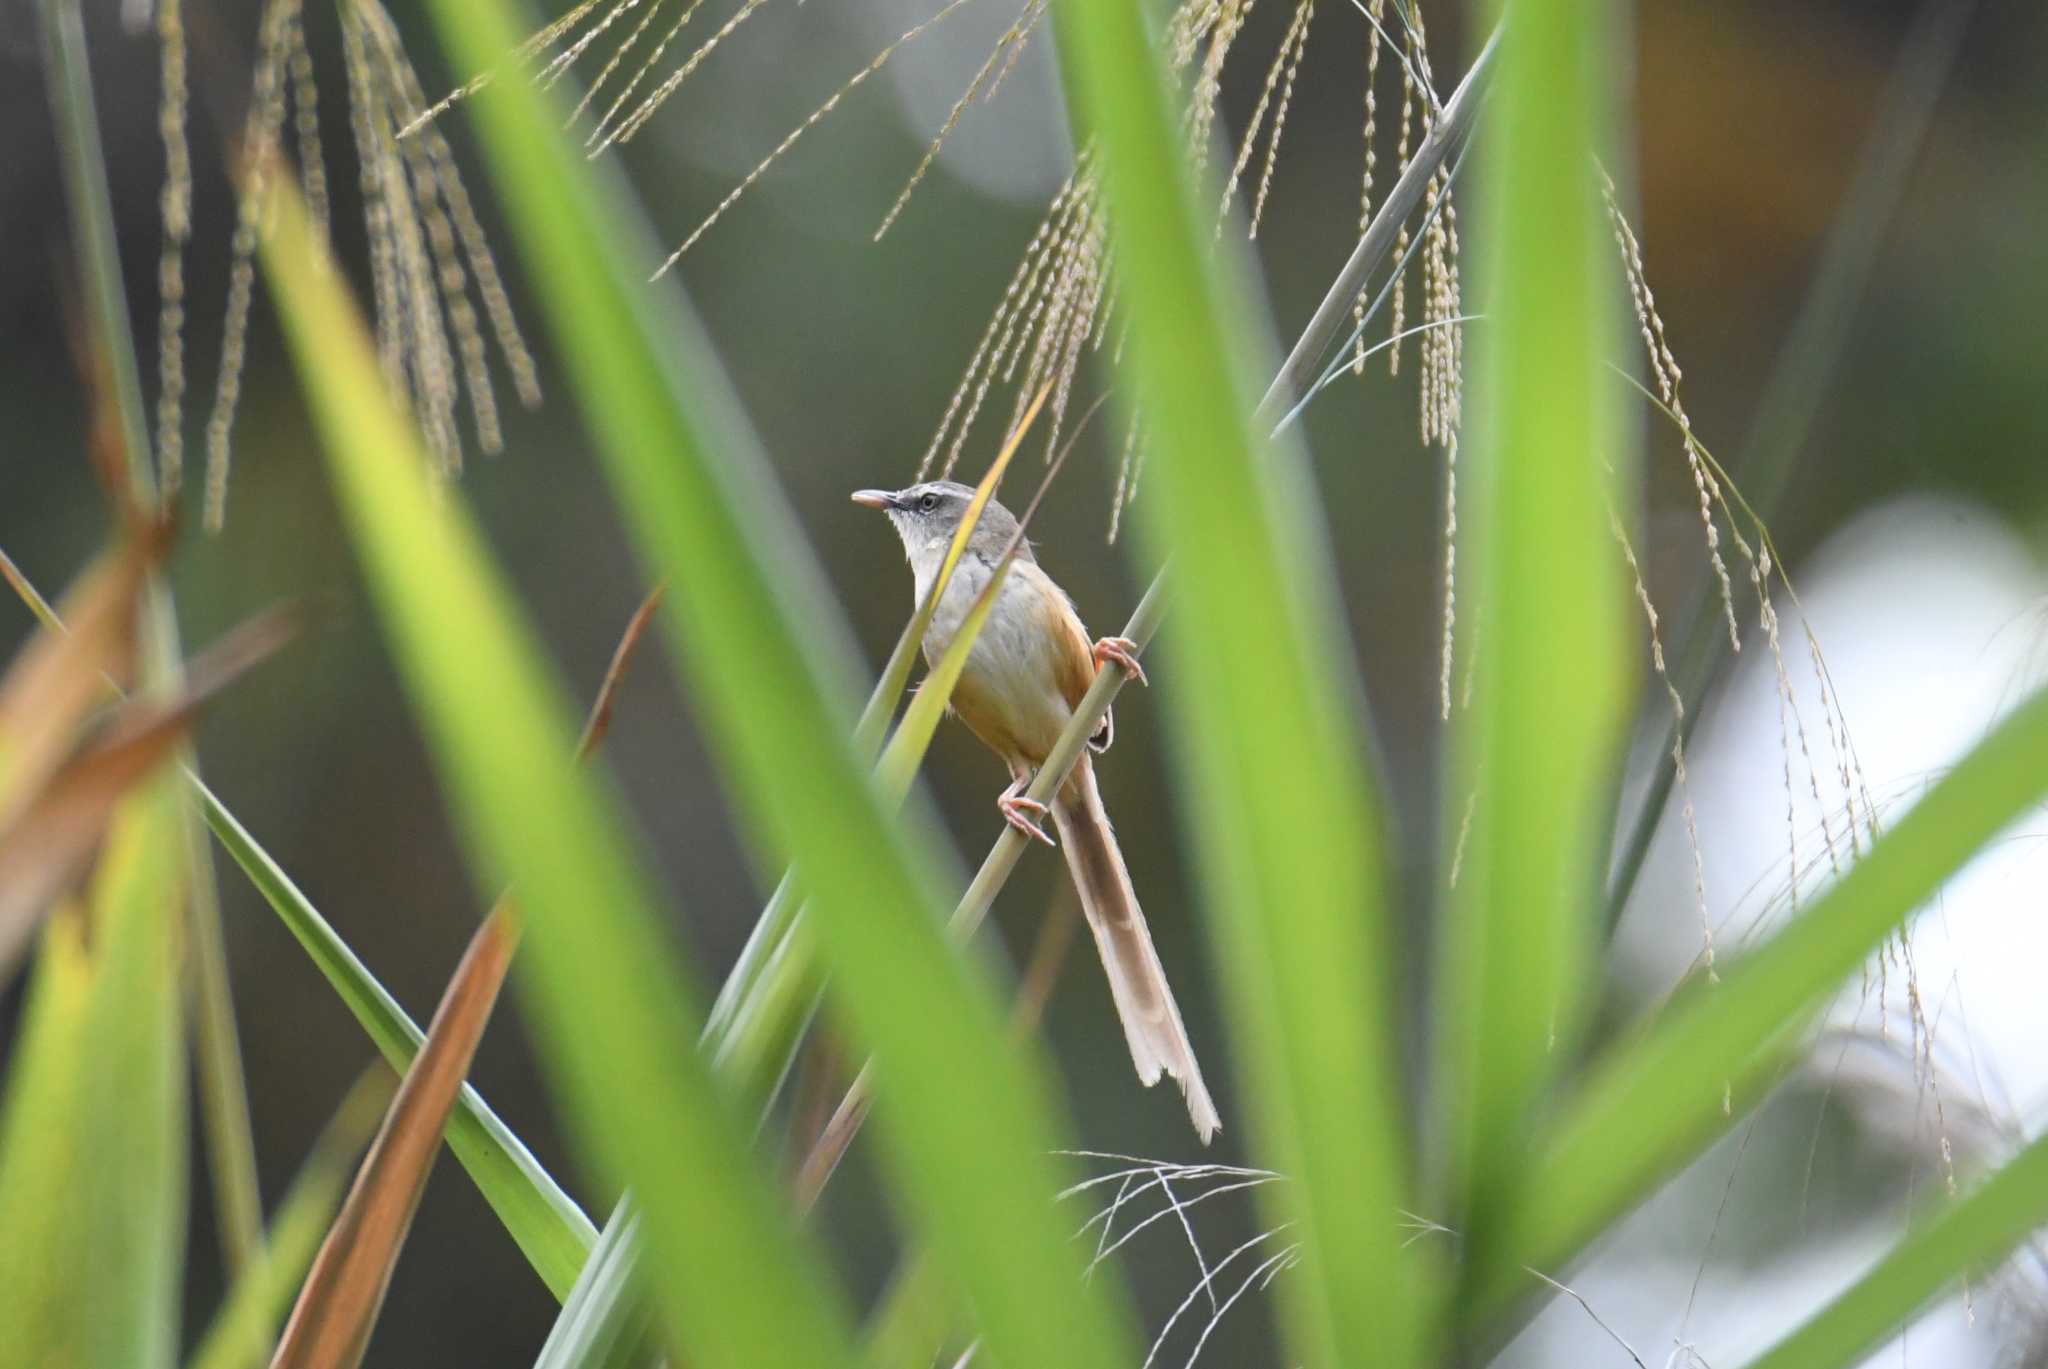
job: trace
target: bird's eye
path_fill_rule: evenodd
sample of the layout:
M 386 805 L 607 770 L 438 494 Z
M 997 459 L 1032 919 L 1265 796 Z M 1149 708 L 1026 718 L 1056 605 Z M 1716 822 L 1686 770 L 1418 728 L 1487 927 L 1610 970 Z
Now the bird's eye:
M 920 510 L 929 513 L 936 508 L 938 501 L 936 494 L 928 492 L 920 499 L 919 504 Z

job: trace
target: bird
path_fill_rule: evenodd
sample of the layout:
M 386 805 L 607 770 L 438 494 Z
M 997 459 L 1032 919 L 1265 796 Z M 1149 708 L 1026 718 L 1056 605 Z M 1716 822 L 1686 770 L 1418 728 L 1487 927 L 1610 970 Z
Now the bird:
M 949 708 L 1008 767 L 1013 781 L 996 802 L 1004 821 L 1028 837 L 1061 848 L 1095 941 L 1138 1076 L 1146 1087 L 1169 1075 L 1181 1086 L 1194 1128 L 1207 1145 L 1221 1126 L 1097 787 L 1092 756 L 1107 750 L 1115 734 L 1108 711 L 1048 805 L 1024 794 L 1104 663 L 1111 661 L 1145 683 L 1136 643 L 1120 636 L 1091 640 L 1070 597 L 1038 564 L 1012 513 L 990 498 L 933 614 L 921 645 L 929 666 L 943 655 L 1014 541 L 1014 560 L 954 687 Z M 899 535 L 914 578 L 915 603 L 925 601 L 976 493 L 964 484 L 940 479 L 893 491 L 866 489 L 852 493 L 853 502 L 885 512 Z M 1055 843 L 1041 823 L 1049 815 L 1060 837 Z

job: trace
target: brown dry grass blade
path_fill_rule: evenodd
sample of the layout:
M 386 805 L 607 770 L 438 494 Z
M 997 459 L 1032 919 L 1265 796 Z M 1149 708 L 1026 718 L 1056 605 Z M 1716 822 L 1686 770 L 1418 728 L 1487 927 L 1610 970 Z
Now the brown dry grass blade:
M 104 734 L 55 770 L 34 792 L 24 792 L 10 820 L 0 828 L 0 983 L 4 981 L 49 903 L 81 874 L 119 801 L 164 761 L 188 729 L 200 706 L 213 694 L 282 644 L 291 633 L 293 620 L 287 612 L 273 611 L 249 621 L 190 663 L 180 692 L 168 700 L 136 700 L 123 705 Z M 92 655 L 64 660 L 53 655 L 46 679 L 64 698 L 44 694 L 53 708 L 70 702 L 74 670 L 90 670 Z M 84 619 L 113 611 L 96 599 L 80 605 Z M 104 624 L 90 624 L 54 640 L 59 648 Z M 108 688 L 106 679 L 93 672 L 84 677 L 99 691 Z
M 124 684 L 133 668 L 141 587 L 168 542 L 167 528 L 146 527 L 125 539 L 81 576 L 65 596 L 58 612 L 70 631 L 43 630 L 32 639 L 0 683 L 0 830 L 5 830 L 57 771 L 76 744 L 79 724 L 105 696 L 108 679 Z
M 395 1264 L 441 1142 L 442 1133 L 505 978 L 518 937 L 517 916 L 509 896 L 501 900 L 473 938 L 436 1011 L 424 1045 L 407 1074 L 351 1190 L 313 1265 L 271 1363 L 272 1369 L 354 1369 L 362 1360 Z
M 665 594 L 665 584 L 657 584 L 645 596 L 625 628 L 612 656 L 586 719 L 576 752 L 579 760 L 587 759 L 602 743 L 609 730 L 619 691 L 646 631 Z

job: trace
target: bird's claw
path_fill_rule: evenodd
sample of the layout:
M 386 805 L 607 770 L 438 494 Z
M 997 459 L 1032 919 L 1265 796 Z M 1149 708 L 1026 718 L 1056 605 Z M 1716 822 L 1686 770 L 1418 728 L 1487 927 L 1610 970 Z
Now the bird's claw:
M 1041 821 L 1050 811 L 1047 805 L 1016 792 L 1007 792 L 998 798 L 998 807 L 1007 824 L 1028 837 L 1033 837 L 1049 846 L 1057 845 L 1042 827 Z
M 1114 662 L 1142 685 L 1149 686 L 1149 681 L 1137 657 L 1139 645 L 1127 637 L 1105 637 L 1094 644 L 1092 651 L 1093 658 L 1099 669 L 1105 662 Z

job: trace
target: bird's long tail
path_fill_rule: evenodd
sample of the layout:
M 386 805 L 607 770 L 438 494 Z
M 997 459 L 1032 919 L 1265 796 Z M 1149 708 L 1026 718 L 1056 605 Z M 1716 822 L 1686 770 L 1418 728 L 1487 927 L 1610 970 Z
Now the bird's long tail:
M 1165 1072 L 1180 1084 L 1195 1128 L 1206 1145 L 1220 1127 L 1220 1120 L 1206 1086 L 1099 795 L 1090 760 L 1084 753 L 1051 808 L 1085 915 L 1093 933 L 1139 1077 L 1149 1087 Z

